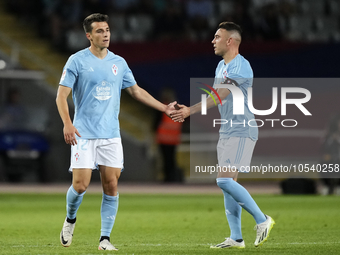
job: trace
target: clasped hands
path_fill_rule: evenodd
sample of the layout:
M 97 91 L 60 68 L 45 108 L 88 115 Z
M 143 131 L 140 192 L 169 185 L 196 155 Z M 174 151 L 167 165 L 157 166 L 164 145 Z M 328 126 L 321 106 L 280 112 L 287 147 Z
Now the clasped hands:
M 168 105 L 166 110 L 165 112 L 173 121 L 178 122 L 184 122 L 184 119 L 190 116 L 190 108 L 186 106 L 181 104 L 177 104 L 176 100 Z

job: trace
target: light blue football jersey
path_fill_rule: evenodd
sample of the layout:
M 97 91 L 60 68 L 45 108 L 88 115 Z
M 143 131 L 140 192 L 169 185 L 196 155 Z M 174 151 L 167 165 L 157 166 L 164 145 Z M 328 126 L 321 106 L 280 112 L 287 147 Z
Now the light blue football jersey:
M 63 70 L 62 76 L 59 84 L 72 89 L 73 100 L 75 105 L 75 112 L 73 124 L 77 129 L 83 139 L 104 139 L 120 137 L 120 132 L 118 116 L 120 109 L 120 104 L 121 90 L 127 88 L 136 84 L 134 77 L 125 60 L 121 57 L 112 53 L 108 49 L 108 54 L 104 59 L 100 59 L 93 55 L 88 47 L 70 56 Z
M 251 67 L 248 61 L 242 56 L 239 53 L 232 61 L 227 64 L 224 63 L 224 60 L 221 60 L 218 65 L 215 72 L 215 84 L 219 84 L 228 78 L 235 80 L 238 84 L 244 96 L 244 115 L 233 115 L 233 96 L 231 92 L 222 102 L 222 107 L 220 104 L 218 105 L 219 111 L 221 115 L 221 119 L 225 119 L 229 123 L 221 125 L 219 132 L 220 134 L 220 138 L 237 137 L 248 137 L 254 140 L 258 140 L 258 130 L 257 125 L 255 121 L 247 122 L 250 120 L 254 120 L 255 118 L 253 113 L 249 110 L 248 105 L 248 88 L 252 86 L 253 80 L 253 72 Z

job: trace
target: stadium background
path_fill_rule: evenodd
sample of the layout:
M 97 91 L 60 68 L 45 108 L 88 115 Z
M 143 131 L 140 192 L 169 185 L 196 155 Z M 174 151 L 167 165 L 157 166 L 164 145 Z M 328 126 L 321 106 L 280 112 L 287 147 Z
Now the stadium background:
M 1 58 L 0 83 L 0 107 L 5 108 L 7 93 L 12 88 L 19 90 L 21 103 L 27 110 L 29 116 L 26 131 L 37 134 L 45 145 L 38 148 L 38 154 L 32 153 L 33 147 L 22 137 L 17 139 L 18 148 L 11 149 L 14 162 L 8 171 L 2 159 L 0 163 L 0 182 L 68 182 L 71 177 L 67 172 L 69 161 L 69 148 L 64 143 L 62 135 L 62 124 L 56 110 L 54 99 L 62 68 L 70 54 L 89 45 L 81 27 L 82 20 L 90 13 L 99 12 L 109 14 L 112 32 L 110 50 L 126 59 L 139 85 L 159 99 L 161 88 L 170 87 L 176 91 L 179 103 L 190 104 L 189 82 L 191 77 L 212 77 L 219 58 L 213 54 L 211 41 L 217 25 L 221 21 L 234 21 L 242 26 L 244 33 L 240 53 L 250 61 L 256 78 L 299 78 L 306 77 L 323 78 L 338 77 L 340 49 L 340 2 L 336 0 L 248 0 L 239 1 L 225 0 L 174 0 L 170 1 L 148 0 L 111 1 L 107 0 L 70 0 L 46 1 L 2 0 L 0 6 L 0 54 Z M 322 142 L 330 118 L 339 112 L 336 106 L 339 87 L 325 85 L 321 78 L 319 87 L 309 88 L 313 90 L 312 97 L 313 131 L 302 135 L 290 134 L 265 137 L 259 141 L 254 154 L 254 160 L 293 160 L 297 163 L 300 159 L 318 163 L 322 158 Z M 125 170 L 121 182 L 160 182 L 162 175 L 160 168 L 160 155 L 153 140 L 154 134 L 152 127 L 155 112 L 133 101 L 123 92 L 120 118 L 125 155 Z M 190 121 L 186 121 L 183 128 L 182 143 L 178 148 L 177 158 L 179 166 L 186 174 L 185 184 L 194 182 L 188 175 L 189 142 L 188 135 Z M 255 91 L 266 108 L 272 101 L 269 91 L 259 88 Z M 40 157 L 43 166 L 27 163 L 28 158 Z M 311 124 L 308 120 L 301 124 L 301 133 L 308 129 Z M 2 155 L 9 153 L 2 135 Z M 94 180 L 100 180 L 95 173 Z
M 260 129 L 260 137 L 253 158 L 254 163 L 321 163 L 324 155 L 322 145 L 333 118 L 337 120 L 339 112 L 338 96 L 340 91 L 338 84 L 340 48 L 340 0 L 107 0 L 0 0 L 0 248 L 0 254 L 103 254 L 97 250 L 100 216 L 101 189 L 98 172 L 94 172 L 94 176 L 77 216 L 77 225 L 73 245 L 66 249 L 60 245 L 59 238 L 61 224 L 65 216 L 65 194 L 71 182 L 71 176 L 68 172 L 70 151 L 63 139 L 62 124 L 55 105 L 56 92 L 62 69 L 70 54 L 89 45 L 80 26 L 83 18 L 94 11 L 109 14 L 112 36 L 110 50 L 126 59 L 139 85 L 158 98 L 163 87 L 172 87 L 176 92 L 180 103 L 190 104 L 190 77 L 212 77 L 220 57 L 214 56 L 211 42 L 218 23 L 225 20 L 238 22 L 244 29 L 244 38 L 240 51 L 251 63 L 256 78 L 312 78 L 312 85 L 301 86 L 311 91 L 312 98 L 305 107 L 313 113 L 312 118 L 305 117 L 296 109 L 288 108 L 290 118 L 299 119 L 299 127 L 293 131 Z M 221 191 L 212 179 L 194 179 L 189 176 L 189 142 L 197 142 L 202 147 L 209 147 L 203 140 L 189 141 L 190 119 L 184 123 L 182 139 L 177 155 L 178 165 L 185 173 L 185 183 L 167 184 L 162 182 L 160 155 L 154 140 L 153 124 L 156 113 L 132 99 L 123 91 L 120 118 L 125 158 L 125 169 L 120 181 L 120 208 L 111 237 L 121 254 L 215 254 L 220 252 L 208 247 L 222 241 L 228 232 Z M 264 212 L 272 216 L 277 222 L 268 242 L 260 249 L 251 246 L 255 233 L 251 230 L 255 223 L 248 213 L 242 213 L 242 229 L 247 248 L 241 252 L 251 254 L 339 254 L 339 196 L 318 196 L 316 192 L 326 194 L 319 175 L 307 180 L 295 179 L 287 183 L 284 179 L 240 179 Z M 254 88 L 256 109 L 268 109 L 271 104 L 270 88 L 258 86 Z M 11 109 L 15 121 L 11 127 L 3 116 L 9 102 L 9 94 L 18 104 Z M 282 182 L 293 193 L 314 193 L 311 195 L 283 195 Z M 273 118 L 280 118 L 276 112 Z

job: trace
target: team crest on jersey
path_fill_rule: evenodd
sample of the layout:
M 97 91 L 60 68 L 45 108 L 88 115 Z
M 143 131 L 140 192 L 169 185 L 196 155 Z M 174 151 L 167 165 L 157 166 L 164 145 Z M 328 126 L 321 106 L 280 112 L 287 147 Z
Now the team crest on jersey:
M 228 74 L 226 70 L 223 72 L 223 78 L 226 79 L 227 79 Z
M 118 67 L 114 64 L 113 63 L 112 70 L 113 74 L 116 75 L 117 75 L 118 71 Z
M 94 91 L 93 89 L 92 95 L 97 99 L 102 101 L 107 100 L 112 97 L 112 85 L 106 81 L 103 81 L 101 82 L 95 86 Z
M 60 82 L 61 82 L 65 79 L 66 75 L 66 70 L 65 68 L 62 74 Z

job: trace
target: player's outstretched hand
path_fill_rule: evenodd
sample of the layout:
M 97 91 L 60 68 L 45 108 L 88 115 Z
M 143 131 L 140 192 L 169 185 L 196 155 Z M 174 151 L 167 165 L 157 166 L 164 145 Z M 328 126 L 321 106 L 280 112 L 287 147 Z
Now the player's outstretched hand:
M 184 105 L 178 104 L 177 105 L 179 108 L 179 110 L 173 111 L 170 114 L 171 118 L 176 122 L 183 122 L 186 117 L 190 116 L 190 108 Z
M 72 125 L 65 125 L 64 128 L 64 138 L 66 143 L 70 145 L 75 145 L 77 144 L 76 135 L 79 137 L 81 137 L 81 136 L 76 128 L 71 124 Z
M 175 109 L 175 107 L 174 106 L 178 103 L 175 101 L 173 102 L 168 105 L 167 106 L 165 112 L 166 115 L 171 118 L 170 113 L 174 111 Z

